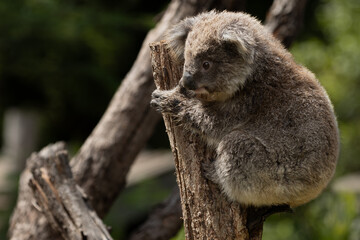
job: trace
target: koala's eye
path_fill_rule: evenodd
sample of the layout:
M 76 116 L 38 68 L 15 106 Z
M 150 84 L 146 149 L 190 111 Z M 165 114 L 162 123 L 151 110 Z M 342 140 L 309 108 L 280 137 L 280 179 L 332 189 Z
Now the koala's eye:
M 204 61 L 202 66 L 204 70 L 208 70 L 210 67 L 210 63 L 206 61 L 205 62 Z

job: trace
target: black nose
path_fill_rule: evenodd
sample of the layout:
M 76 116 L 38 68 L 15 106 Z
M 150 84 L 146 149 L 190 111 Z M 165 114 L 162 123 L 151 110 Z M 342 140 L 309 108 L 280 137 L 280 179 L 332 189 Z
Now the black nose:
M 185 71 L 182 77 L 182 83 L 185 88 L 189 90 L 195 90 L 196 88 L 195 83 L 193 79 L 193 77 L 190 73 L 186 72 Z

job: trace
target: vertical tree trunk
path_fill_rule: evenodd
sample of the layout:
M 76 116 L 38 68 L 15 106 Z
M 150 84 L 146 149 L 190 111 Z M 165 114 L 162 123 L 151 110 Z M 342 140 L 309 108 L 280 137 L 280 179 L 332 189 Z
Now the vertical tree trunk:
M 180 190 L 181 199 L 186 238 L 190 240 L 210 239 L 229 240 L 237 239 L 241 240 L 250 239 L 261 239 L 262 232 L 258 231 L 251 236 L 247 227 L 247 208 L 243 207 L 236 203 L 230 203 L 219 191 L 218 187 L 204 178 L 201 171 L 201 163 L 208 161 L 212 154 L 200 140 L 198 136 L 194 135 L 180 127 L 175 125 L 169 116 L 165 114 L 163 116 L 174 156 L 178 183 Z M 155 85 L 160 89 L 171 89 L 176 86 L 181 76 L 181 66 L 175 64 L 172 60 L 166 47 L 166 42 L 151 44 L 152 62 Z

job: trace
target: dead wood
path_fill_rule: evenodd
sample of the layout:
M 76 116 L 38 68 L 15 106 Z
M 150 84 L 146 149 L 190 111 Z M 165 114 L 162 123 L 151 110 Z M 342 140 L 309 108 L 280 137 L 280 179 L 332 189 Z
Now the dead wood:
M 44 157 L 34 153 L 28 161 L 28 167 L 31 169 L 32 177 L 29 182 L 30 187 L 33 191 L 37 204 L 42 212 L 50 223 L 53 229 L 59 232 L 64 239 L 73 240 L 91 239 L 96 240 L 110 240 L 112 239 L 105 226 L 95 212 L 87 202 L 88 200 L 82 189 L 77 186 L 73 178 L 71 170 L 68 163 L 69 161 L 67 151 L 59 151 L 52 155 Z
M 8 231 L 9 239 L 19 240 L 22 239 L 30 240 L 45 239 L 59 240 L 63 238 L 61 236 L 57 231 L 53 231 L 49 223 L 46 219 L 45 215 L 41 213 L 41 209 L 38 205 L 34 197 L 32 189 L 29 186 L 29 182 L 32 177 L 31 168 L 28 164 L 25 168 L 20 177 L 18 197 L 17 204 L 13 212 L 12 216 L 10 220 L 10 226 Z M 62 142 L 60 142 L 55 144 L 47 146 L 37 154 L 39 157 L 46 158 L 54 156 L 56 152 L 60 151 L 65 150 L 65 144 Z
M 60 142 L 46 147 L 38 153 L 33 153 L 27 161 L 27 171 L 22 174 L 21 181 L 30 186 L 30 188 L 22 188 L 19 196 L 23 198 L 18 200 L 22 203 L 18 208 L 12 218 L 13 227 L 15 234 L 11 236 L 15 239 L 64 239 L 75 240 L 90 239 L 97 240 L 99 239 L 108 240 L 112 239 L 101 220 L 87 202 L 87 198 L 83 191 L 76 184 L 72 176 L 71 170 L 68 163 L 68 156 L 63 143 Z M 29 198 L 31 201 L 31 206 L 27 207 Z M 39 215 L 37 219 L 32 218 Z M 26 223 L 23 219 L 29 220 Z M 22 225 L 17 223 L 22 221 Z M 52 229 L 56 231 L 48 231 Z

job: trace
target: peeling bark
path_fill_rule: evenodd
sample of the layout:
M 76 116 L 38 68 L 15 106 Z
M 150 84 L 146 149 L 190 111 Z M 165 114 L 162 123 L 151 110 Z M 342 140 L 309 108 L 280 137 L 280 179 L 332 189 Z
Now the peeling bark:
M 84 193 L 81 188 L 77 186 L 72 176 L 71 170 L 68 163 L 68 156 L 65 150 L 65 144 L 60 142 L 46 147 L 38 153 L 33 153 L 27 161 L 27 171 L 22 174 L 21 183 L 28 185 L 30 187 L 19 189 L 26 192 L 20 192 L 22 207 L 28 205 L 28 201 L 32 199 L 30 209 L 19 207 L 12 218 L 11 234 L 13 239 L 57 239 L 80 240 L 84 239 L 93 240 L 110 240 L 112 239 L 105 226 L 95 212 L 88 203 L 87 197 Z M 34 216 L 39 216 L 35 220 Z M 26 223 L 23 219 L 27 220 Z
M 62 239 L 60 233 L 53 231 L 50 224 L 47 220 L 41 209 L 34 198 L 32 190 L 29 186 L 29 182 L 32 177 L 30 165 L 29 167 L 28 163 L 25 169 L 20 176 L 18 197 L 17 204 L 13 212 L 13 214 L 10 220 L 10 226 L 8 231 L 8 235 L 9 239 L 19 240 L 20 239 L 32 240 L 45 239 L 59 240 Z M 59 151 L 65 150 L 65 144 L 62 142 L 61 142 L 48 146 L 38 153 L 38 156 L 44 158 L 52 156 Z
M 28 160 L 28 165 L 31 169 L 32 177 L 28 183 L 33 192 L 38 205 L 50 223 L 53 229 L 60 233 L 63 238 L 69 240 L 80 240 L 85 239 L 92 240 L 110 240 L 112 239 L 105 226 L 95 212 L 87 202 L 87 197 L 83 192 L 76 184 L 73 178 L 71 170 L 68 164 L 69 159 L 66 151 L 59 151 L 52 155 L 44 157 L 34 153 Z

